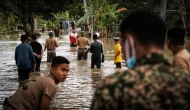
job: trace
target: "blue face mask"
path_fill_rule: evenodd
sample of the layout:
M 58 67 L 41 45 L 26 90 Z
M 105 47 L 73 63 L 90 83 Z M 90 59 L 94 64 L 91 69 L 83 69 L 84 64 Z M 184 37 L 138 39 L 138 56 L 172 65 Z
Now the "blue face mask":
M 131 38 L 129 38 L 129 39 L 125 41 L 125 46 L 126 50 L 125 53 L 126 51 L 126 56 L 127 60 L 126 61 L 126 65 L 130 68 L 134 68 L 136 62 L 136 58 L 135 55 L 136 57 L 135 51 L 134 40 Z M 130 57 L 130 50 L 129 52 L 130 48 L 129 43 L 130 41 L 132 52 Z
M 133 56 L 126 61 L 126 65 L 130 68 L 134 68 L 136 61 L 136 60 L 135 56 Z

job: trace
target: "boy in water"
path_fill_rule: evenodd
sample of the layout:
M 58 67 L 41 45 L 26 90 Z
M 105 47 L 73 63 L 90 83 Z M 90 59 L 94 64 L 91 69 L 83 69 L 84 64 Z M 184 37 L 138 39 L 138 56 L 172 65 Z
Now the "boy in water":
M 114 39 L 116 46 L 115 44 L 114 58 L 114 63 L 116 66 L 116 68 L 121 68 L 122 57 L 121 54 L 121 46 L 119 42 L 119 37 L 115 36 L 117 37 L 114 37 Z
M 51 67 L 49 75 L 39 78 L 34 81 L 31 81 L 18 90 L 11 96 L 10 97 L 5 99 L 4 104 L 4 110 L 49 110 L 49 106 L 52 99 L 56 93 L 56 85 L 60 82 L 64 82 L 67 77 L 69 70 L 69 66 L 70 62 L 65 58 L 61 56 L 57 56 L 53 58 Z

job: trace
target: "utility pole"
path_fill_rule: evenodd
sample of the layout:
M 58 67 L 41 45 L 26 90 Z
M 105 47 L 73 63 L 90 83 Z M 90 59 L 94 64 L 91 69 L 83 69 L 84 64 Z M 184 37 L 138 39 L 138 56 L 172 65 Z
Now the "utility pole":
M 91 42 L 93 39 L 93 28 L 94 30 L 93 25 L 94 25 L 93 22 L 93 0 L 91 0 Z

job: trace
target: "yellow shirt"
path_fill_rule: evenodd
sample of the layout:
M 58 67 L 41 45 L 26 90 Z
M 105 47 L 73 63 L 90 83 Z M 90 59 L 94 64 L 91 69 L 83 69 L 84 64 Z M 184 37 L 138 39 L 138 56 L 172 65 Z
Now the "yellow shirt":
M 121 46 L 118 42 L 115 46 L 114 59 L 114 63 L 121 62 L 122 62 L 121 50 Z M 120 50 L 120 54 L 118 56 L 117 53 L 118 55 L 118 53 Z M 117 55 L 117 57 L 115 56 Z

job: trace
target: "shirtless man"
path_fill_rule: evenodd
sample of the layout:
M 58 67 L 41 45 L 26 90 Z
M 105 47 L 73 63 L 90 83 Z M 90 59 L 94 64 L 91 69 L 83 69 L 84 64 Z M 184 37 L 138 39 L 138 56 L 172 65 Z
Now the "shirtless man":
M 45 51 L 47 47 L 47 62 L 51 62 L 52 60 L 56 55 L 56 50 L 55 52 L 56 47 L 58 47 L 57 41 L 53 38 L 53 32 L 49 32 L 49 34 L 50 38 L 46 40 L 44 50 Z

